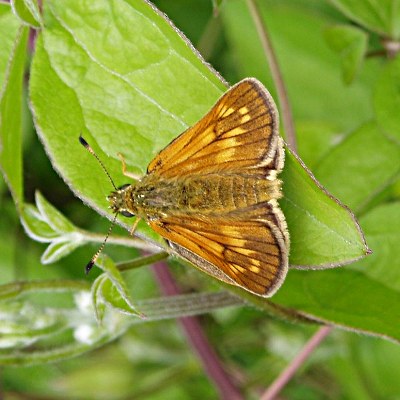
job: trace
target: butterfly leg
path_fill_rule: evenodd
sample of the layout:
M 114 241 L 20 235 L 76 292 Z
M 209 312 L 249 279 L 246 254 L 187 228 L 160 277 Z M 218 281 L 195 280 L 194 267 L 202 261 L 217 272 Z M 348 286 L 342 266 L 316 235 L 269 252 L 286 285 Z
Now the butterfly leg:
M 130 230 L 130 234 L 132 237 L 141 219 L 140 217 L 136 217 L 136 219 L 132 226 Z
M 137 181 L 140 179 L 140 176 L 132 172 L 127 171 L 126 164 L 124 156 L 120 153 L 117 154 L 121 161 L 122 165 L 122 171 L 124 175 L 133 179 Z

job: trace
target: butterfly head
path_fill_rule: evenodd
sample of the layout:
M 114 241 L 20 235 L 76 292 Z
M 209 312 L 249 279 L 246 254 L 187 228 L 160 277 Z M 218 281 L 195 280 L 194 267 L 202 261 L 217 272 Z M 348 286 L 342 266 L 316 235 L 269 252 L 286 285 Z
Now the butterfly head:
M 121 186 L 115 191 L 111 192 L 111 193 L 107 198 L 110 204 L 109 207 L 114 213 L 122 215 L 126 217 L 132 217 L 136 215 L 132 207 L 131 201 L 129 201 L 130 197 L 129 189 L 131 186 L 130 184 L 126 184 Z

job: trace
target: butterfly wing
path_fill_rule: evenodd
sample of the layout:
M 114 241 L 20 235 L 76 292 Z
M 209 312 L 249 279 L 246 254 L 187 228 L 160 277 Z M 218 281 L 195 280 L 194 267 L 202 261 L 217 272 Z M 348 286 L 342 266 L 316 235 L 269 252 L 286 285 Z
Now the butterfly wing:
M 279 189 L 269 201 L 262 201 L 249 206 L 217 214 L 209 210 L 201 213 L 171 209 L 156 218 L 149 218 L 148 222 L 153 229 L 167 240 L 171 248 L 179 255 L 189 261 L 203 271 L 222 281 L 242 288 L 260 296 L 269 297 L 279 288 L 287 272 L 289 240 L 285 219 L 276 200 L 279 196 Z M 284 156 L 283 143 L 278 134 L 278 115 L 273 99 L 263 86 L 256 79 L 245 79 L 234 86 L 220 98 L 214 107 L 196 124 L 183 133 L 158 154 L 148 166 L 148 174 L 163 180 L 176 179 L 177 181 L 195 176 L 205 176 L 209 174 L 226 174 L 273 181 L 283 166 Z
M 150 221 L 150 226 L 167 240 L 171 248 L 178 254 L 189 261 L 203 271 L 222 281 L 242 288 L 259 296 L 268 297 L 272 296 L 282 283 L 288 268 L 288 246 L 284 218 L 275 201 L 258 204 L 238 211 L 234 211 L 223 215 L 170 215 L 161 219 Z
M 183 177 L 188 175 L 213 173 L 246 174 L 265 177 L 271 169 L 280 171 L 283 163 L 283 146 L 278 134 L 278 115 L 273 99 L 263 86 L 255 79 L 249 78 L 240 82 L 223 95 L 212 109 L 197 123 L 185 131 L 156 156 L 148 166 L 147 174 L 158 174 L 164 178 Z

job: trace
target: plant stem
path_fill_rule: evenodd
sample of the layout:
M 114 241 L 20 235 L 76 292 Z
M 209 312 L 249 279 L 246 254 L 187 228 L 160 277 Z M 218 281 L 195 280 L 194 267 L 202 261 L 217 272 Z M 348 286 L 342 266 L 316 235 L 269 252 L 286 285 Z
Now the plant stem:
M 297 143 L 293 119 L 289 100 L 277 59 L 267 30 L 263 20 L 262 21 L 260 11 L 255 0 L 247 0 L 247 4 L 255 25 L 263 47 L 265 55 L 269 65 L 273 79 L 275 83 L 281 108 L 283 124 L 285 129 L 287 142 L 292 151 L 297 152 Z M 322 326 L 306 344 L 303 349 L 298 355 L 280 375 L 265 392 L 261 398 L 263 400 L 273 400 L 282 389 L 293 376 L 305 360 L 326 336 L 331 332 L 332 328 L 327 326 Z
M 287 142 L 292 151 L 297 152 L 297 147 L 295 131 L 290 104 L 289 102 L 287 93 L 279 66 L 268 32 L 263 21 L 258 7 L 255 0 L 247 0 L 247 4 L 257 30 L 271 73 L 274 82 L 276 86 L 278 96 L 281 109 L 281 113 Z
M 188 341 L 198 356 L 203 365 L 205 371 L 209 378 L 214 384 L 219 393 L 219 398 L 227 400 L 239 400 L 243 398 L 237 387 L 234 385 L 230 377 L 224 369 L 220 360 L 217 354 L 209 342 L 197 317 L 184 317 L 178 319 L 181 325 Z M 153 265 L 153 270 L 161 289 L 165 295 L 176 295 L 181 293 L 165 262 L 158 262 Z
M 156 246 L 156 245 L 144 240 L 137 237 L 112 235 L 108 238 L 107 242 L 110 244 L 118 245 L 135 248 L 142 249 L 151 252 L 159 252 L 161 248 Z M 93 233 L 88 231 L 80 230 L 79 232 L 83 237 L 86 241 L 94 243 L 103 243 L 105 236 L 104 234 Z
M 322 326 L 308 341 L 300 352 L 292 361 L 287 367 L 270 386 L 264 393 L 261 397 L 261 400 L 274 400 L 279 393 L 295 374 L 300 367 L 311 354 L 314 350 L 321 342 L 331 331 L 333 327 L 327 326 Z
M 119 271 L 125 271 L 133 269 L 138 268 L 145 265 L 149 265 L 166 258 L 170 255 L 166 252 L 160 251 L 162 252 L 157 253 L 147 256 L 145 256 L 128 261 L 117 263 L 117 268 L 118 266 Z

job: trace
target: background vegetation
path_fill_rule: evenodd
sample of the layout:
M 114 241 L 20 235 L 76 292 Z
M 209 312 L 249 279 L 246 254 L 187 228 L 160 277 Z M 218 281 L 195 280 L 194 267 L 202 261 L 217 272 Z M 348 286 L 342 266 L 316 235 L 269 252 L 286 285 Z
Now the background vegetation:
M 152 156 L 180 132 L 203 115 L 225 89 L 224 82 L 208 68 L 164 20 L 140 0 L 105 2 L 44 2 L 42 14 L 32 2 L 0 3 L 0 163 L 5 179 L 0 181 L 1 202 L 0 245 L 0 360 L 3 398 L 95 399 L 162 398 L 185 399 L 227 397 L 258 398 L 318 328 L 305 318 L 337 326 L 319 347 L 281 394 L 290 399 L 369 399 L 399 397 L 400 281 L 399 266 L 400 196 L 400 66 L 399 57 L 400 16 L 394 1 L 260 1 L 258 12 L 272 42 L 293 113 L 299 155 L 323 186 L 355 212 L 373 255 L 339 269 L 323 269 L 330 264 L 345 264 L 366 254 L 366 248 L 352 215 L 327 196 L 290 155 L 283 177 L 285 194 L 284 207 L 292 237 L 291 263 L 305 268 L 318 267 L 318 271 L 292 270 L 280 292 L 269 302 L 247 297 L 258 308 L 242 306 L 240 299 L 219 291 L 221 287 L 193 269 L 171 260 L 171 269 L 183 292 L 194 294 L 169 300 L 156 298 L 177 292 L 161 264 L 120 273 L 128 264 L 114 264 L 114 260 L 128 260 L 150 251 L 161 241 L 142 225 L 140 233 L 154 242 L 128 241 L 125 229 L 119 227 L 110 241 L 126 246 L 107 246 L 102 272 L 96 269 L 88 278 L 83 277 L 83 267 L 97 249 L 110 223 L 91 208 L 106 216 L 104 197 L 111 187 L 93 159 L 77 144 L 80 131 L 89 139 L 117 182 L 125 183 L 116 154 L 123 149 L 131 169 L 142 173 Z M 259 78 L 278 101 L 276 74 L 271 74 L 254 19 L 249 10 L 250 1 L 155 1 L 222 77 L 232 84 L 249 75 Z M 207 312 L 198 319 L 161 319 Z M 137 317 L 138 311 L 147 314 L 147 322 Z M 98 326 L 90 301 L 96 303 Z M 72 192 L 91 206 L 87 208 Z M 283 123 L 283 136 L 290 129 Z

